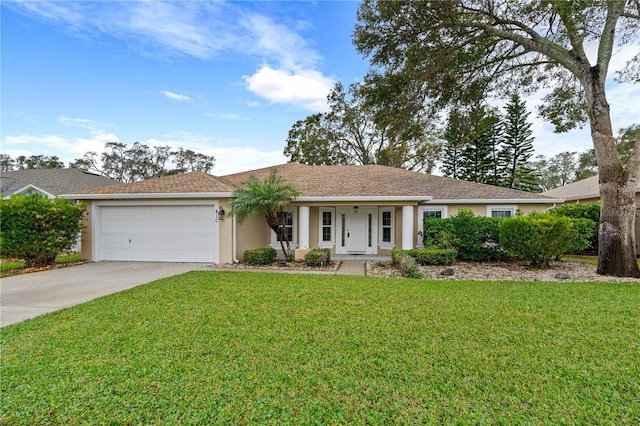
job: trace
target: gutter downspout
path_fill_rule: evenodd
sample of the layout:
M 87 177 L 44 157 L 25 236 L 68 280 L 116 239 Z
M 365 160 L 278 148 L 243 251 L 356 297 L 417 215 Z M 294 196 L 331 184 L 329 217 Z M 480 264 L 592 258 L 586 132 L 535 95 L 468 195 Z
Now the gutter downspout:
M 237 250 L 237 222 L 236 217 L 237 216 L 233 215 L 232 220 L 232 249 L 233 251 L 232 256 L 234 264 L 238 264 L 240 261 L 236 258 Z

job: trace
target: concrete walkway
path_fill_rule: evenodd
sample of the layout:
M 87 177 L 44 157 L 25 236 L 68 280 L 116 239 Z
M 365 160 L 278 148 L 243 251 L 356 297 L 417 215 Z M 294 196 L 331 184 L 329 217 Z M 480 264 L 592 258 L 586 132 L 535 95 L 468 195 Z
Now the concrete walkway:
M 336 272 L 336 274 L 343 275 L 365 275 L 365 261 L 357 260 L 343 260 L 340 266 Z

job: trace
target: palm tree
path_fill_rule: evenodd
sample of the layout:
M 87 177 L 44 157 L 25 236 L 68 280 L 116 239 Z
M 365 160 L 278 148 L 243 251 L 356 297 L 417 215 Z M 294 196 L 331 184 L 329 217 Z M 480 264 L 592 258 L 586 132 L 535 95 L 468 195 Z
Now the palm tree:
M 286 261 L 291 258 L 289 239 L 283 222 L 288 211 L 289 203 L 299 195 L 299 190 L 295 185 L 287 183 L 282 175 L 278 174 L 275 167 L 263 182 L 252 176 L 233 192 L 230 204 L 231 208 L 230 215 L 235 215 L 241 223 L 247 216 L 264 215 L 268 225 L 278 237 Z

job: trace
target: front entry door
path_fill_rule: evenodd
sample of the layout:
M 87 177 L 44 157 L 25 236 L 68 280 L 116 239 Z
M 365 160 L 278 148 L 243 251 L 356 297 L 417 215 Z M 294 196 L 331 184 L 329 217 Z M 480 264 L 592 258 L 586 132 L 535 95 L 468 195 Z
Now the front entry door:
M 367 221 L 368 215 L 363 212 L 352 213 L 346 214 L 346 251 L 349 253 L 365 253 L 366 249 L 367 235 Z

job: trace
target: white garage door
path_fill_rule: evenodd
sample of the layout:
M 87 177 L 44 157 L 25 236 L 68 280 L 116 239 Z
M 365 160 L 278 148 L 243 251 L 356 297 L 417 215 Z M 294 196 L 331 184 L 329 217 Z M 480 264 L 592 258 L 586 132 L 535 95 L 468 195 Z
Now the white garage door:
M 143 261 L 204 262 L 217 263 L 219 259 L 218 244 L 218 225 L 215 221 L 215 205 L 120 205 L 116 206 L 101 206 L 99 214 L 99 225 L 96 260 Z

